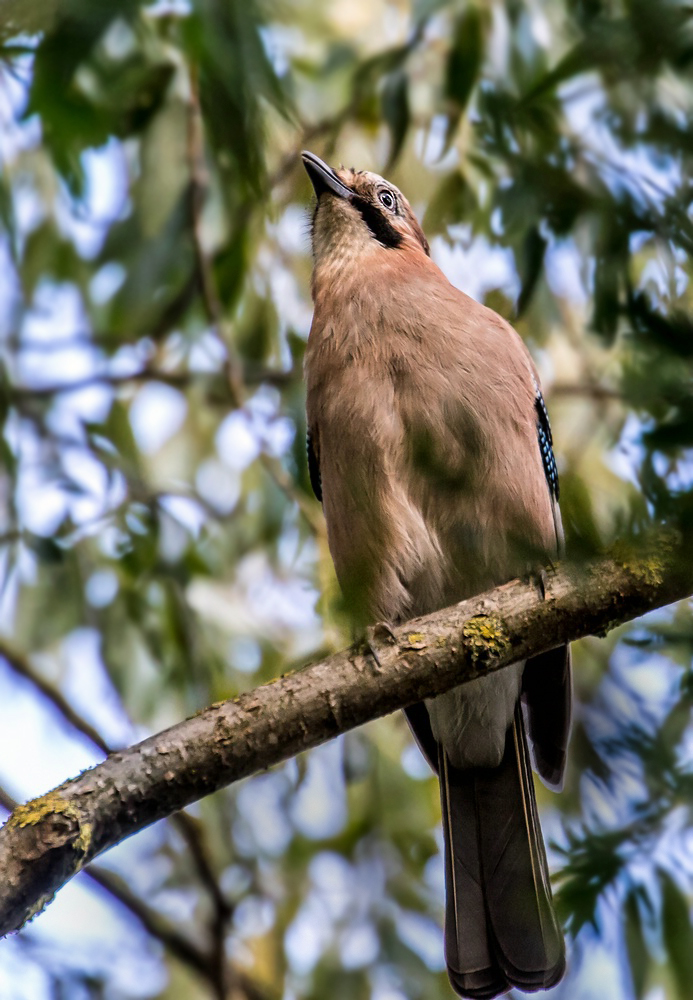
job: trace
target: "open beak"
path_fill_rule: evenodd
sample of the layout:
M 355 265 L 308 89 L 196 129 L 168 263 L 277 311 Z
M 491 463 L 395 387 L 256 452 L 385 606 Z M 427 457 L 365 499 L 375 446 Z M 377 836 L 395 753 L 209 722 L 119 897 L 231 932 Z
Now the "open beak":
M 323 193 L 327 192 L 348 200 L 353 197 L 353 193 L 339 178 L 335 171 L 317 156 L 309 151 L 303 151 L 301 155 L 303 163 L 311 181 L 316 195 L 319 200 Z

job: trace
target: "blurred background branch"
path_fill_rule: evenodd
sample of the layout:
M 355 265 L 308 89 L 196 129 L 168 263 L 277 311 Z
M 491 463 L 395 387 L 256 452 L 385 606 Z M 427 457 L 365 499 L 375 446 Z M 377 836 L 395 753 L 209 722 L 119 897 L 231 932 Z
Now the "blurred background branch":
M 183 838 L 189 850 L 201 883 L 209 894 L 213 905 L 213 912 L 210 921 L 210 945 L 207 952 L 185 938 L 155 910 L 148 906 L 117 874 L 94 865 L 87 866 L 86 876 L 107 891 L 132 913 L 149 933 L 160 941 L 177 959 L 190 967 L 211 983 L 216 996 L 227 998 L 229 977 L 234 976 L 246 982 L 242 992 L 250 999 L 264 994 L 240 973 L 234 971 L 226 957 L 224 945 L 229 921 L 233 914 L 233 907 L 222 893 L 210 860 L 209 846 L 199 821 L 181 810 L 172 814 L 169 819 Z M 82 734 L 106 755 L 116 752 L 118 748 L 109 746 L 103 738 L 65 699 L 59 689 L 46 680 L 28 661 L 5 643 L 0 643 L 0 655 L 6 664 L 21 677 L 29 681 L 44 698 L 48 700 L 67 723 Z M 10 813 L 19 805 L 6 790 L 0 787 L 0 805 Z
M 267 1000 L 268 995 L 246 975 L 232 970 L 218 950 L 218 940 L 224 941 L 226 925 L 231 912 L 225 900 L 219 900 L 217 913 L 221 926 L 214 928 L 214 942 L 209 952 L 182 936 L 178 930 L 157 912 L 145 904 L 118 875 L 93 863 L 85 869 L 85 876 L 131 913 L 148 934 L 162 944 L 174 958 L 191 969 L 209 983 L 215 996 L 226 999 L 229 989 L 229 979 L 234 978 L 243 995 L 250 1000 Z M 18 804 L 4 789 L 0 788 L 0 806 L 10 813 Z M 205 869 L 205 878 L 211 889 L 210 874 L 206 869 L 206 861 L 201 857 L 201 867 Z M 215 893 L 219 892 L 217 883 L 212 877 Z M 182 813 L 177 816 L 185 817 L 187 823 L 189 817 Z

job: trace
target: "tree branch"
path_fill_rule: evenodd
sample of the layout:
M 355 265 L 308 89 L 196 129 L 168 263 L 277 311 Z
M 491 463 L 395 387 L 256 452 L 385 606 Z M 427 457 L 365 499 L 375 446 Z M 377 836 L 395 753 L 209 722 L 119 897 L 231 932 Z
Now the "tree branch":
M 366 722 L 557 645 L 590 634 L 605 634 L 610 628 L 689 595 L 693 590 L 693 565 L 679 554 L 687 547 L 669 535 L 650 545 L 645 556 L 626 553 L 580 568 L 565 566 L 547 571 L 545 597 L 530 582 L 514 581 L 480 596 L 390 629 L 373 628 L 366 648 L 353 647 L 229 701 L 217 703 L 193 717 L 126 750 L 112 754 L 106 761 L 13 812 L 0 834 L 0 935 L 17 929 L 49 901 L 57 889 L 97 855 L 151 823 L 224 786 L 284 760 Z
M 119 875 L 101 866 L 92 863 L 83 871 L 86 876 L 132 914 L 149 934 L 160 942 L 172 956 L 202 977 L 220 1000 L 227 999 L 227 979 L 237 985 L 237 991 L 248 1000 L 269 1000 L 265 990 L 245 971 L 227 964 L 223 947 L 227 925 L 234 910 L 224 898 L 209 865 L 201 828 L 198 821 L 183 811 L 172 816 L 191 830 L 194 823 L 194 835 L 197 839 L 199 850 L 193 855 L 202 879 L 210 889 L 215 905 L 215 914 L 211 930 L 213 943 L 206 950 L 190 938 L 184 935 L 160 913 L 146 904 Z M 11 812 L 19 805 L 4 788 L 0 785 L 0 808 Z
M 113 897 L 140 921 L 149 934 L 157 939 L 183 963 L 191 967 L 207 979 L 211 979 L 210 970 L 213 963 L 199 946 L 179 933 L 166 919 L 144 903 L 117 874 L 97 865 L 89 865 L 84 874 Z M 0 806 L 10 812 L 19 806 L 4 788 L 0 787 Z
M 200 384 L 205 388 L 207 401 L 225 405 L 234 400 L 225 378 L 217 373 L 186 371 L 168 371 L 158 368 L 146 367 L 126 374 L 111 373 L 107 371 L 94 373 L 75 380 L 35 386 L 25 385 L 12 385 L 7 390 L 8 398 L 13 402 L 32 401 L 75 392 L 98 385 L 114 388 L 132 385 L 139 382 L 160 382 L 183 390 L 194 384 Z M 243 370 L 244 384 L 251 386 L 267 384 L 282 388 L 298 380 L 300 376 L 295 370 L 282 371 L 258 366 L 246 366 Z
M 226 927 L 232 915 L 232 908 L 223 895 L 209 858 L 209 850 L 201 824 L 192 816 L 181 810 L 168 817 L 183 838 L 191 854 L 195 868 L 202 884 L 208 893 L 214 910 L 213 925 L 215 940 L 221 942 L 214 959 L 218 965 L 222 962 L 219 954 Z M 58 688 L 52 684 L 37 671 L 26 657 L 4 640 L 0 639 L 0 656 L 15 673 L 30 682 L 57 710 L 64 720 L 90 740 L 94 746 L 106 755 L 117 753 L 121 748 L 109 744 L 97 730 L 73 708 Z M 0 806 L 12 813 L 18 803 L 0 785 Z M 91 866 L 86 869 L 88 875 L 105 887 L 105 879 L 95 873 L 95 867 Z M 132 909 L 128 901 L 121 898 L 121 902 Z
M 624 401 L 623 393 L 616 389 L 589 381 L 581 383 L 555 382 L 550 387 L 549 392 L 550 396 L 577 397 L 590 398 L 597 401 Z

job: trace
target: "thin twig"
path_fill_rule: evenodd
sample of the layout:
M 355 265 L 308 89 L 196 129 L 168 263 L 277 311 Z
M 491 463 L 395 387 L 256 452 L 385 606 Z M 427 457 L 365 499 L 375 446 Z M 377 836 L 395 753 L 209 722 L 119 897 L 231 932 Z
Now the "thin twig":
M 85 869 L 84 873 L 90 880 L 104 889 L 134 915 L 151 935 L 161 941 L 168 950 L 185 964 L 195 969 L 207 978 L 210 978 L 210 960 L 201 948 L 182 935 L 163 917 L 146 905 L 118 875 L 100 866 L 92 864 Z M 0 785 L 0 806 L 11 813 L 19 803 Z
M 181 811 L 170 818 L 176 822 L 180 832 L 184 835 L 200 879 L 207 886 L 209 893 L 213 900 L 216 910 L 227 919 L 232 915 L 233 907 L 221 891 L 217 878 L 211 865 L 209 857 L 210 853 L 202 824 L 194 817 L 188 813 Z
M 11 796 L 7 790 L 0 786 L 0 807 L 1 807 L 8 812 L 12 813 L 19 803 Z
M 140 382 L 160 382 L 176 388 L 185 388 L 197 382 L 208 382 L 212 391 L 210 397 L 223 395 L 217 391 L 223 389 L 225 383 L 218 373 L 196 372 L 169 372 L 155 368 L 144 368 L 127 374 L 95 373 L 73 381 L 34 386 L 16 385 L 9 387 L 7 394 L 11 400 L 38 399 L 76 392 L 97 385 L 104 385 L 115 387 Z M 258 367 L 248 367 L 244 373 L 244 383 L 253 385 L 270 384 L 279 387 L 287 386 L 298 377 L 294 370 L 283 371 Z
M 51 703 L 71 726 L 85 736 L 100 750 L 107 755 L 114 750 L 97 730 L 73 708 L 59 689 L 44 677 L 35 669 L 27 658 L 4 639 L 0 639 L 0 656 L 15 673 L 27 680 Z
M 562 383 L 558 382 L 551 385 L 549 390 L 550 396 L 578 397 L 582 396 L 596 400 L 618 400 L 623 401 L 622 393 L 615 389 L 597 384 L 587 383 Z
M 217 968 L 218 964 L 217 947 L 207 953 L 198 945 L 183 935 L 161 915 L 146 904 L 127 884 L 119 875 L 93 863 L 84 869 L 84 874 L 95 884 L 101 887 L 137 918 L 148 933 L 161 942 L 174 957 L 200 974 L 214 986 L 218 977 Z M 188 844 L 194 842 L 196 849 L 191 851 L 199 872 L 204 871 L 204 881 L 214 897 L 216 909 L 223 903 L 230 915 L 230 908 L 222 896 L 215 878 L 208 867 L 200 830 L 195 830 L 186 840 Z M 20 804 L 0 785 L 0 807 L 10 813 Z M 181 812 L 171 817 L 181 832 L 192 830 L 193 818 Z M 225 993 L 218 994 L 220 1000 L 225 1000 Z
M 72 381 L 52 383 L 37 386 L 19 385 L 11 386 L 8 391 L 10 399 L 26 399 L 50 397 L 76 392 L 98 385 L 105 385 L 116 387 L 136 382 L 157 381 L 176 387 L 187 387 L 196 376 L 191 373 L 175 373 L 145 368 L 126 374 L 110 374 L 106 372 L 94 373 Z
M 183 964 L 199 973 L 208 983 L 218 1000 L 227 1000 L 228 992 L 226 979 L 230 979 L 247 1000 L 268 1000 L 268 994 L 244 971 L 234 968 L 228 969 L 228 974 L 220 975 L 218 949 L 215 942 L 210 949 L 205 949 L 183 934 L 164 917 L 144 902 L 119 875 L 101 866 L 92 864 L 84 871 L 92 882 L 106 891 L 130 912 L 151 936 L 160 941 L 169 952 Z
M 285 180 L 297 165 L 300 159 L 300 154 L 307 144 L 315 139 L 338 129 L 342 121 L 347 116 L 343 113 L 334 118 L 326 119 L 309 126 L 304 127 L 301 138 L 300 143 L 281 158 L 276 168 L 270 175 L 268 180 L 270 189 L 277 187 Z
M 265 452 L 261 452 L 259 456 L 260 462 L 279 488 L 289 499 L 295 503 L 311 530 L 316 536 L 320 536 L 325 530 L 325 523 L 317 503 L 295 488 L 293 481 L 279 461 Z
M 190 201 L 191 227 L 204 304 L 211 329 L 225 353 L 224 373 L 228 381 L 234 406 L 239 410 L 245 405 L 246 392 L 242 367 L 231 342 L 230 331 L 227 330 L 210 260 L 205 250 L 201 236 L 201 217 L 208 184 L 208 178 L 204 155 L 203 121 L 200 108 L 196 74 L 191 69 L 188 126 L 188 163 L 190 175 Z M 321 516 L 316 506 L 298 490 L 279 462 L 265 452 L 261 452 L 260 461 L 277 485 L 298 508 L 312 531 L 317 534 L 323 530 Z M 279 173 L 271 182 L 278 183 Z
M 89 865 L 83 870 L 87 877 L 106 891 L 137 918 L 149 934 L 161 942 L 177 959 L 203 976 L 210 984 L 219 1000 L 226 1000 L 226 981 L 228 975 L 241 976 L 245 986 L 244 991 L 249 1000 L 258 994 L 250 977 L 233 969 L 227 971 L 224 946 L 227 929 L 234 910 L 223 895 L 210 864 L 203 832 L 197 821 L 183 810 L 170 817 L 171 822 L 176 826 L 186 842 L 201 880 L 210 895 L 214 910 L 211 928 L 212 944 L 207 952 L 182 934 L 162 916 L 150 907 L 116 874 L 98 865 Z M 0 785 L 0 807 L 11 814 L 19 803 Z M 41 678 L 30 669 L 28 678 L 48 696 Z M 81 720 L 78 729 L 88 735 L 88 724 Z M 51 696 L 51 700 L 62 713 L 62 708 Z M 15 665 L 23 659 L 15 656 Z M 74 726 L 79 717 L 70 720 Z
M 209 322 L 214 334 L 224 350 L 224 370 L 232 395 L 235 407 L 240 409 L 244 401 L 244 385 L 241 365 L 224 325 L 223 312 L 209 258 L 204 249 L 201 230 L 202 213 L 209 183 L 204 151 L 203 123 L 199 100 L 198 82 L 195 67 L 190 68 L 190 99 L 189 103 L 187 147 L 189 175 L 190 223 L 197 269 L 200 281 L 203 301 Z
M 222 371 L 229 390 L 232 404 L 236 409 L 241 409 L 245 400 L 245 386 L 242 365 L 225 325 L 223 311 L 210 261 L 204 247 L 202 236 L 202 215 L 209 182 L 205 158 L 203 123 L 199 99 L 198 81 L 196 67 L 190 65 L 190 98 L 188 112 L 187 148 L 189 177 L 190 225 L 202 298 L 212 331 L 222 349 L 224 359 Z M 220 1000 L 224 1000 L 227 990 L 229 971 L 225 950 L 226 933 L 231 915 L 231 910 L 220 889 L 209 864 L 199 831 L 192 820 L 181 820 L 179 828 L 186 838 L 204 884 L 208 886 L 214 907 L 214 913 L 210 929 L 212 934 L 212 951 L 216 989 Z
M 204 949 L 182 934 L 162 916 L 146 904 L 132 890 L 122 878 L 115 873 L 97 865 L 90 865 L 84 873 L 96 884 L 103 888 L 137 918 L 150 935 L 158 940 L 177 958 L 184 964 L 194 969 L 209 981 L 211 977 L 211 956 Z
M 182 811 L 171 817 L 177 820 L 177 826 L 185 838 L 192 858 L 201 881 L 207 888 L 213 907 L 209 928 L 212 942 L 211 947 L 210 960 L 214 970 L 214 983 L 219 997 L 224 1000 L 228 991 L 228 984 L 232 971 L 226 956 L 226 937 L 234 909 L 222 892 L 217 878 L 211 866 L 209 850 L 201 824 L 189 814 Z

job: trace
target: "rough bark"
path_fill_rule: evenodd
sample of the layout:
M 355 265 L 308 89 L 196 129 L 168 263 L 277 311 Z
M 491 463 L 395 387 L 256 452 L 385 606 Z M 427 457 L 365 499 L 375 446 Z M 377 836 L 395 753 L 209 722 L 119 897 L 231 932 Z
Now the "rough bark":
M 693 592 L 693 566 L 681 557 L 681 546 L 667 536 L 649 550 L 647 558 L 624 555 L 581 568 L 559 567 L 546 573 L 543 595 L 536 583 L 515 581 L 480 596 L 389 630 L 378 625 L 369 634 L 370 647 L 353 647 L 229 701 L 215 704 L 197 715 L 126 750 L 111 754 L 104 762 L 37 799 L 16 808 L 0 832 L 0 936 L 18 928 L 49 901 L 57 889 L 97 855 L 151 823 L 224 786 L 284 760 L 366 722 L 524 658 L 589 634 L 605 634 L 610 628 L 686 596 Z

